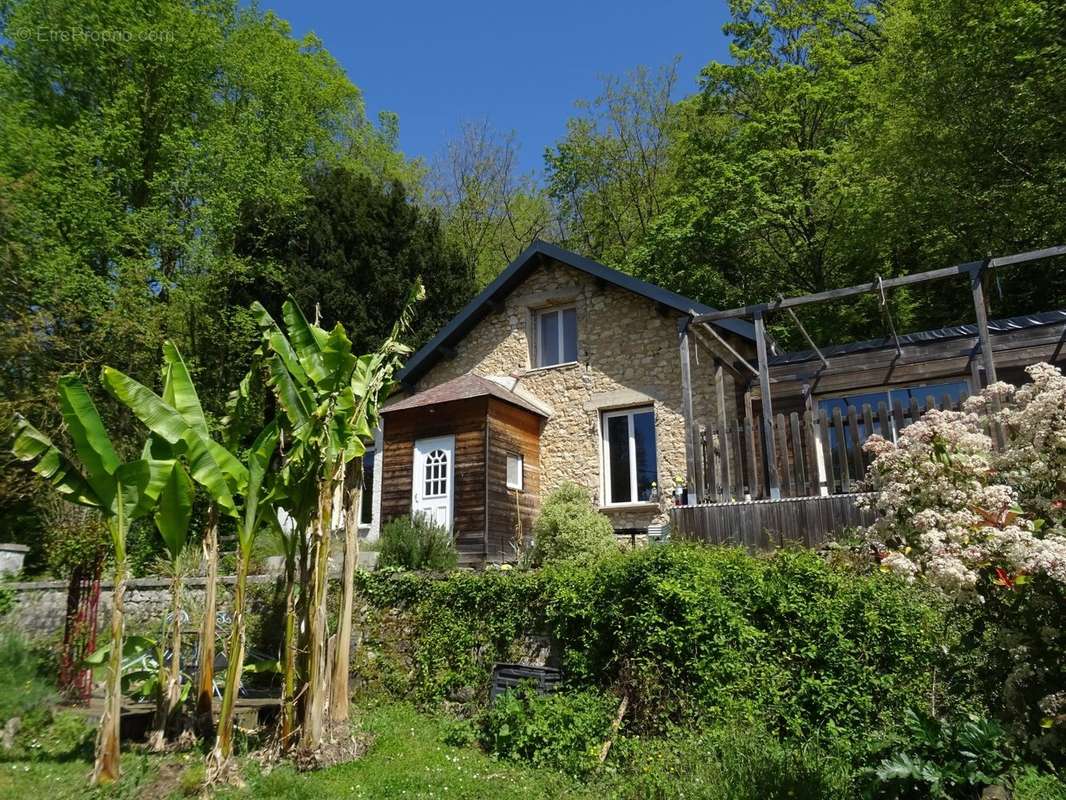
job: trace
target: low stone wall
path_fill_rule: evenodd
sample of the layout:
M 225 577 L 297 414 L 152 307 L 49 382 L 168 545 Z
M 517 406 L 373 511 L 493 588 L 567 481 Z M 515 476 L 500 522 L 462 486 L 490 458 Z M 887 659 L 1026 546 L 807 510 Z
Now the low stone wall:
M 30 637 L 49 637 L 61 635 L 64 628 L 68 586 L 66 581 L 25 581 L 4 583 L 14 593 L 13 607 L 4 620 L 7 625 Z M 151 577 L 128 580 L 125 602 L 127 629 L 134 631 L 158 628 L 170 609 L 170 582 L 168 578 Z M 205 577 L 188 577 L 183 582 L 182 606 L 194 624 L 199 624 L 207 581 Z M 97 624 L 103 626 L 110 618 L 113 583 L 105 579 L 102 583 Z M 218 611 L 229 611 L 236 575 L 219 576 Z M 373 569 L 379 556 L 375 550 L 359 553 L 359 568 Z M 249 586 L 274 583 L 281 577 L 277 573 L 248 576 Z M 331 566 L 331 574 L 339 575 L 339 562 L 335 569 Z
M 62 634 L 65 618 L 68 586 L 66 581 L 39 581 L 35 582 L 17 582 L 4 584 L 14 592 L 13 606 L 5 621 L 12 627 L 24 634 L 33 637 L 52 637 Z M 161 623 L 170 609 L 170 580 L 165 578 L 139 578 L 128 581 L 125 602 L 127 625 L 132 630 L 154 627 Z M 198 619 L 203 603 L 207 579 L 202 577 L 186 578 L 183 585 L 183 606 L 193 619 Z M 98 619 L 101 626 L 110 618 L 112 582 L 102 580 Z M 220 612 L 229 608 L 235 576 L 221 576 L 218 580 L 220 587 L 218 599 Z M 270 583 L 278 579 L 273 575 L 255 575 L 248 578 L 249 584 Z

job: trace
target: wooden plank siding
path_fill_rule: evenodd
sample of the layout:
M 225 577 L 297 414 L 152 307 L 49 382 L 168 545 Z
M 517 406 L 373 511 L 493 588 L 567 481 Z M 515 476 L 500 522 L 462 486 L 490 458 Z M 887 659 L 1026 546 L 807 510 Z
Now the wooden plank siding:
M 381 509 L 383 524 L 394 518 L 410 515 L 412 503 L 412 477 L 414 442 L 418 439 L 435 436 L 455 435 L 455 461 L 453 495 L 453 532 L 461 563 L 482 562 L 485 555 L 486 533 L 485 499 L 486 493 L 485 466 L 485 440 L 488 397 L 478 397 L 445 403 L 429 408 L 417 408 L 384 414 Z
M 515 559 L 513 544 L 519 511 L 525 538 L 531 535 L 533 521 L 538 510 L 541 479 L 539 451 L 540 416 L 493 397 L 483 396 L 384 414 L 382 472 L 381 515 L 383 523 L 411 514 L 414 442 L 422 438 L 450 435 L 455 436 L 455 457 L 452 495 L 453 533 L 462 566 L 481 566 L 487 561 L 498 563 Z M 523 490 L 518 497 L 506 485 L 506 460 L 509 452 L 523 456 Z
M 488 405 L 487 428 L 487 535 L 486 558 L 489 562 L 501 563 L 515 560 L 519 547 L 528 547 L 532 537 L 532 526 L 540 505 L 541 475 L 539 441 L 541 426 L 540 418 L 525 410 L 492 397 Z M 521 455 L 523 460 L 523 488 L 519 493 L 506 487 L 506 463 L 508 454 Z M 517 539 L 517 520 L 521 520 L 522 542 Z

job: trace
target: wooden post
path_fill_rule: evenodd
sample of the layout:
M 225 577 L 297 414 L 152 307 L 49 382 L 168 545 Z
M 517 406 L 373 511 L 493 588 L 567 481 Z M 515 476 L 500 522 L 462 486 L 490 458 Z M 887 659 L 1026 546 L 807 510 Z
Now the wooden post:
M 723 471 L 722 485 L 727 488 L 730 484 L 726 476 L 727 470 L 732 471 L 733 467 L 732 450 L 732 436 L 724 434 L 728 428 L 725 401 L 724 370 L 720 359 L 715 357 L 714 362 L 715 370 L 714 374 L 718 423 L 719 430 L 723 432 L 720 441 L 722 455 Z M 737 464 L 737 469 L 740 470 L 740 461 L 738 453 Z M 733 484 L 743 483 L 734 479 Z M 739 501 L 743 497 L 733 497 Z
M 977 325 L 981 349 L 985 370 L 985 383 L 988 385 L 997 381 L 993 352 L 988 327 L 987 311 L 982 283 L 983 272 L 985 264 L 971 271 L 971 286 L 977 321 Z
M 682 406 L 686 435 L 686 455 L 687 483 L 694 495 L 693 502 L 700 502 L 703 496 L 702 482 L 699 475 L 698 458 L 697 449 L 699 440 L 693 410 L 688 326 L 690 318 L 685 317 L 678 319 L 679 349 L 682 383 Z
M 773 432 L 772 406 L 768 365 L 767 345 L 763 313 L 760 309 L 754 316 L 760 385 L 763 434 L 764 458 L 770 499 L 780 499 L 781 495 L 777 468 L 776 449 Z

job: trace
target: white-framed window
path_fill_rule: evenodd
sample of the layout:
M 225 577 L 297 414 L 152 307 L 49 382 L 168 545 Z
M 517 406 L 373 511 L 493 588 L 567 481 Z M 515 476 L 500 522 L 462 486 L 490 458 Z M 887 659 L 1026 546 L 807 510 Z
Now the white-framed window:
M 448 453 L 441 449 L 435 449 L 427 455 L 424 462 L 423 498 L 438 498 L 447 496 L 448 472 Z
M 535 366 L 544 367 L 578 361 L 577 337 L 577 325 L 576 306 L 566 306 L 540 310 L 534 313 L 535 335 Z
M 508 489 L 523 491 L 523 486 L 524 464 L 523 456 L 520 454 L 508 453 L 506 457 L 506 485 Z
M 362 526 L 370 526 L 373 522 L 373 497 L 375 449 L 367 449 L 363 456 L 363 470 L 362 474 L 363 482 L 360 504 L 360 510 L 358 524 Z
M 651 406 L 603 413 L 601 429 L 602 436 L 604 505 L 615 505 L 653 501 L 653 494 L 657 478 L 657 455 L 654 412 Z

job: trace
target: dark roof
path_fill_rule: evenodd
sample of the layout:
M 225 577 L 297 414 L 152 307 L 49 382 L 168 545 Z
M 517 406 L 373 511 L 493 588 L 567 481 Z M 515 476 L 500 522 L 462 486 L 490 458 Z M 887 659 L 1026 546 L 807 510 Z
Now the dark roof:
M 411 409 L 488 395 L 512 404 L 543 417 L 548 417 L 547 413 L 529 401 L 494 381 L 471 373 L 467 373 L 441 384 L 388 404 L 382 409 L 382 413 Z
M 457 342 L 492 309 L 492 304 L 501 300 L 521 282 L 545 258 L 552 259 L 684 314 L 691 312 L 698 314 L 711 313 L 716 309 L 606 266 L 554 245 L 537 240 L 521 254 L 490 284 L 470 302 L 424 346 L 411 357 L 397 378 L 411 384 L 427 371 L 440 356 L 440 349 Z M 732 318 L 715 324 L 730 332 L 749 340 L 754 340 L 754 328 L 750 323 Z
M 999 334 L 1013 331 L 1029 329 L 1066 322 L 1066 310 L 1056 310 L 992 321 L 988 325 L 990 334 Z M 958 338 L 972 338 L 978 335 L 977 326 L 973 324 L 967 324 L 902 335 L 898 337 L 901 346 L 926 344 Z M 894 342 L 889 336 L 881 339 L 869 340 L 821 348 L 822 353 L 828 358 L 835 355 L 844 355 L 883 349 L 894 348 Z M 818 359 L 817 353 L 813 349 L 780 354 L 769 359 L 770 366 L 798 363 Z

